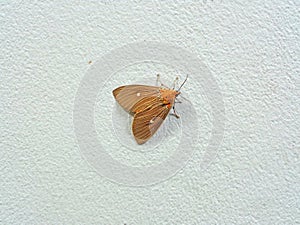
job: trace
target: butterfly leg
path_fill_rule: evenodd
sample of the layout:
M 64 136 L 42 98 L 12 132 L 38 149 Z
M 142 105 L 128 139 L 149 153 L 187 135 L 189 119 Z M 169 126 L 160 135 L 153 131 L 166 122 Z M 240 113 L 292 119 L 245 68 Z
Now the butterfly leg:
M 159 82 L 160 83 L 161 83 L 160 80 L 160 76 L 161 75 L 157 74 L 156 85 L 157 87 Z
M 172 115 L 176 117 L 177 119 L 181 117 L 176 113 L 175 107 L 173 105 L 172 110 L 173 108 L 173 113 L 169 115 Z
M 159 82 L 160 86 L 162 86 L 168 88 L 170 87 L 168 87 L 161 82 L 160 78 L 160 74 L 157 74 L 156 85 L 157 87 Z
M 178 86 L 178 80 L 179 80 L 178 76 L 177 76 L 174 81 L 173 84 L 172 89 L 174 90 L 177 83 Z

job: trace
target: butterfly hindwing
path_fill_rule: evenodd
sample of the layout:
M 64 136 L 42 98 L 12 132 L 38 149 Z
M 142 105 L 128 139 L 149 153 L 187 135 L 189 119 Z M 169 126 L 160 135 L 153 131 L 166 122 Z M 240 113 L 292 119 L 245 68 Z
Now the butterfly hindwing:
M 170 111 L 170 107 L 167 107 L 159 97 L 153 96 L 149 96 L 151 97 L 146 97 L 142 99 L 133 106 L 133 110 L 136 110 L 133 120 L 132 125 L 132 131 L 135 138 L 138 144 L 142 144 L 149 140 L 158 129 L 161 125 Z

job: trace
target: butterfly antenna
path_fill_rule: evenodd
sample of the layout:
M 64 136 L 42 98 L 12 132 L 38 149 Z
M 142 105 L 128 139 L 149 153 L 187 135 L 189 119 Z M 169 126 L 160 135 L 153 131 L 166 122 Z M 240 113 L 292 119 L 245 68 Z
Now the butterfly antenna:
M 186 77 L 186 78 L 177 91 L 178 92 L 179 92 L 183 85 L 184 85 L 188 78 L 188 74 Z

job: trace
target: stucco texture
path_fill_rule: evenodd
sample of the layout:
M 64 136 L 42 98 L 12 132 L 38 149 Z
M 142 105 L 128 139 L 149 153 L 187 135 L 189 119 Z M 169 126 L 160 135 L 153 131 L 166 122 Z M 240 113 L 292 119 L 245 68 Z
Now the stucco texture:
M 300 119 L 299 32 L 300 24 L 299 1 L 208 1 L 186 2 L 132 1 L 117 3 L 105 1 L 1 1 L 0 8 L 1 81 L 0 86 L 0 168 L 0 224 L 210 224 L 300 224 L 300 166 L 299 162 L 300 138 Z M 152 41 L 181 47 L 197 56 L 207 67 L 217 83 L 223 97 L 225 112 L 225 126 L 223 140 L 209 166 L 201 169 L 203 142 L 200 140 L 192 158 L 183 169 L 165 181 L 146 187 L 131 187 L 114 182 L 99 174 L 82 155 L 74 132 L 73 111 L 77 91 L 84 76 L 99 58 L 124 45 L 144 41 Z M 204 105 L 196 104 L 197 113 L 209 117 L 210 112 Z M 142 157 L 130 163 L 141 167 L 151 162 Z M 156 161 L 167 158 L 169 152 L 160 152 L 161 156 L 155 155 L 148 160 Z M 191 78 L 185 89 L 191 93 L 197 91 Z M 127 154 L 111 152 L 119 160 L 130 160 Z M 148 68 L 149 80 L 157 73 Z M 211 123 L 201 127 L 204 136 Z M 101 106 L 94 111 L 101 114 Z

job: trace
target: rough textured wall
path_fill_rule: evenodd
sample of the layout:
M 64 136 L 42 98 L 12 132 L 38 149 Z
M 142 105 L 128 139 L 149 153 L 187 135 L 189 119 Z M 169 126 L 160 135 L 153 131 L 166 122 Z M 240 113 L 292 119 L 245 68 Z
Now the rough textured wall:
M 0 5 L 1 89 L 0 111 L 1 187 L 0 221 L 4 224 L 203 224 L 293 224 L 300 223 L 300 175 L 299 156 L 300 140 L 299 35 L 299 1 L 261 1 L 241 2 L 209 1 L 181 3 L 141 2 L 113 3 L 109 1 L 54 1 L 50 2 L 32 1 L 2 1 Z M 112 182 L 97 173 L 81 155 L 73 129 L 73 107 L 76 93 L 82 79 L 94 62 L 117 47 L 141 41 L 155 41 L 179 46 L 198 56 L 209 69 L 222 93 L 226 114 L 224 137 L 217 156 L 206 170 L 200 169 L 201 148 L 196 149 L 194 156 L 182 170 L 166 181 L 147 187 L 129 187 Z

